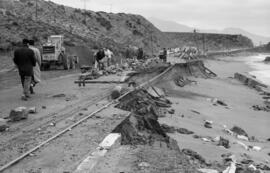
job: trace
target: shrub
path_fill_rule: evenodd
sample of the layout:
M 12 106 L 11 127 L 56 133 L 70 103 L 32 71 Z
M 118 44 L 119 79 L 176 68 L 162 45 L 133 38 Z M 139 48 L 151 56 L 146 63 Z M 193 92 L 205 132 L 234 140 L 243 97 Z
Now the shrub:
M 98 17 L 96 18 L 97 22 L 99 22 L 101 26 L 105 27 L 107 30 L 110 30 L 112 27 L 111 23 L 109 23 L 111 22 L 106 19 L 102 17 Z

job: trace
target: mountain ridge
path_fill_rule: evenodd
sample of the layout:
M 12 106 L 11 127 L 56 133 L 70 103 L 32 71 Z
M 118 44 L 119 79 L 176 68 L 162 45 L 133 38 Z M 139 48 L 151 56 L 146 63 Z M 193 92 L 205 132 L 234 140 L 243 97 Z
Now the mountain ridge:
M 158 18 L 150 17 L 146 19 L 150 20 L 157 28 L 164 32 L 193 32 L 195 28 L 198 32 L 204 33 L 208 33 L 227 34 L 237 35 L 239 34 L 243 35 L 251 39 L 255 45 L 265 44 L 269 42 L 270 42 L 270 37 L 260 35 L 251 33 L 240 28 L 235 28 L 231 27 L 225 28 L 221 30 L 211 29 L 201 29 L 196 27 L 192 27 L 172 21 L 159 19 Z M 165 24 L 170 24 L 168 25 Z

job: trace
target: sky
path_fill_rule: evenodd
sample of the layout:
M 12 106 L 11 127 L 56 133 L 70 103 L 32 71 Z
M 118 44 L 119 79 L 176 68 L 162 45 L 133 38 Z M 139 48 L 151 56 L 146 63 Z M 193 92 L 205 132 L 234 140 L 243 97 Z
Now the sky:
M 52 1 L 61 4 L 77 8 L 80 8 L 95 11 L 101 11 L 117 13 L 121 12 L 128 13 L 139 14 L 147 18 L 154 17 L 159 19 L 172 21 L 192 27 L 203 29 L 216 29 L 221 30 L 229 27 L 240 28 L 252 33 L 265 36 L 270 36 L 270 0 L 50 0 Z

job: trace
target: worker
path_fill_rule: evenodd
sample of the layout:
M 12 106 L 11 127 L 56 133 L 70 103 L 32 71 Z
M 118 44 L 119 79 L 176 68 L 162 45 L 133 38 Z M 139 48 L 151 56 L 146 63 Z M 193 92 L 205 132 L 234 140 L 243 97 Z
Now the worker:
M 105 54 L 107 62 L 106 61 L 107 64 L 105 65 L 109 66 L 112 65 L 112 59 L 113 55 L 114 55 L 112 51 L 107 48 L 105 51 Z
M 98 69 L 100 70 L 104 69 L 104 65 L 102 61 L 102 60 L 105 56 L 105 53 L 103 48 L 98 49 L 100 50 L 95 54 L 95 61 L 96 59 Z
M 137 58 L 138 60 L 142 60 L 144 57 L 144 53 L 142 48 L 139 48 L 137 54 Z
M 164 60 L 162 61 L 166 63 L 167 61 L 167 52 L 166 48 L 163 48 L 163 53 L 162 51 L 161 59 Z
M 37 83 L 41 82 L 41 74 L 40 70 L 41 62 L 41 56 L 40 52 L 38 48 L 34 47 L 34 42 L 35 44 L 34 40 L 29 40 L 29 47 L 32 51 L 33 50 L 35 56 L 36 62 L 36 64 L 34 68 L 33 69 L 33 76 L 31 85 L 30 89 L 30 93 L 33 94 L 34 94 L 34 92 L 33 88 Z
M 21 98 L 26 101 L 27 101 L 28 98 L 30 98 L 30 87 L 32 79 L 33 73 L 33 67 L 36 65 L 36 61 L 34 53 L 29 47 L 28 49 L 28 41 L 27 39 L 23 39 L 22 43 L 22 47 L 15 50 L 14 53 L 14 58 L 13 60 L 18 69 L 21 80 L 21 81 L 23 88 L 23 94 Z

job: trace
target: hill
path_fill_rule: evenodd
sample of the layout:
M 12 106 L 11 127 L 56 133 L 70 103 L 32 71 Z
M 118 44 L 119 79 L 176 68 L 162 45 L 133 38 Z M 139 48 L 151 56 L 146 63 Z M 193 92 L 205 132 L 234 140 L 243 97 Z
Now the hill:
M 270 37 L 268 37 L 256 34 L 251 33 L 244 30 L 240 28 L 226 28 L 222 30 L 208 29 L 209 30 L 197 28 L 199 32 L 204 33 L 226 34 L 237 35 L 242 35 L 247 37 L 251 39 L 256 46 L 261 44 L 265 44 L 269 42 L 270 42 Z M 175 21 L 163 20 L 151 17 L 151 18 L 148 19 L 158 28 L 162 31 L 167 32 L 192 32 L 195 28 L 185 25 L 174 22 Z
M 150 54 L 155 52 L 164 47 L 178 47 L 186 45 L 197 45 L 200 41 L 195 43 L 191 33 L 178 33 L 174 39 L 174 34 L 162 32 L 142 16 L 133 14 L 96 12 L 88 10 L 77 9 L 57 4 L 50 1 L 38 0 L 2 0 L 0 3 L 0 18 L 1 22 L 0 33 L 0 51 L 10 51 L 20 44 L 22 38 L 32 38 L 40 45 L 45 42 L 49 35 L 60 34 L 64 34 L 64 43 L 69 51 L 75 51 L 84 49 L 96 49 L 100 47 L 107 47 L 111 49 L 119 55 L 123 55 L 127 49 L 132 49 L 135 47 L 141 47 Z M 230 35 L 225 35 L 225 40 L 223 35 L 207 36 L 207 43 L 211 49 L 224 49 L 228 44 L 232 47 L 248 47 L 253 45 L 245 37 Z M 85 57 L 89 56 L 90 52 L 87 52 Z M 81 49 L 76 49 L 78 47 Z
M 221 33 L 230 34 L 240 34 L 248 37 L 252 40 L 255 45 L 265 44 L 266 43 L 270 42 L 270 37 L 267 37 L 251 33 L 239 28 L 226 28 L 220 32 L 223 32 Z
M 7 1 L 4 7 L 2 3 L 2 13 L 0 13 L 1 24 L 0 45 L 1 49 L 9 49 L 18 44 L 21 40 L 21 38 L 33 38 L 40 43 L 44 42 L 49 35 L 54 34 L 65 34 L 65 44 L 68 46 L 86 45 L 92 48 L 104 47 L 108 47 L 114 50 L 120 51 L 129 46 L 143 47 L 147 50 L 154 49 L 158 49 L 159 46 L 163 47 L 163 41 L 167 41 L 166 36 L 143 17 L 139 15 L 126 14 L 122 13 L 115 14 L 111 13 L 87 11 L 59 5 L 49 1 L 37 0 L 37 20 L 35 14 L 35 0 L 22 0 L 18 1 Z M 12 8 L 3 8 L 8 6 L 12 6 Z
M 149 20 L 149 21 L 155 25 L 153 26 L 155 26 L 159 29 L 164 32 L 193 32 L 194 28 L 184 25 L 177 23 L 173 21 L 163 20 L 153 17 L 151 17 L 147 19 Z
M 253 47 L 253 45 L 252 41 L 248 38 L 244 36 L 240 35 L 220 34 L 201 33 L 181 32 L 183 33 L 177 32 L 166 32 L 169 38 L 172 45 L 178 45 L 179 47 L 186 46 L 192 46 L 197 47 L 202 50 L 204 49 L 207 50 L 211 51 L 222 50 L 235 49 L 248 48 Z

